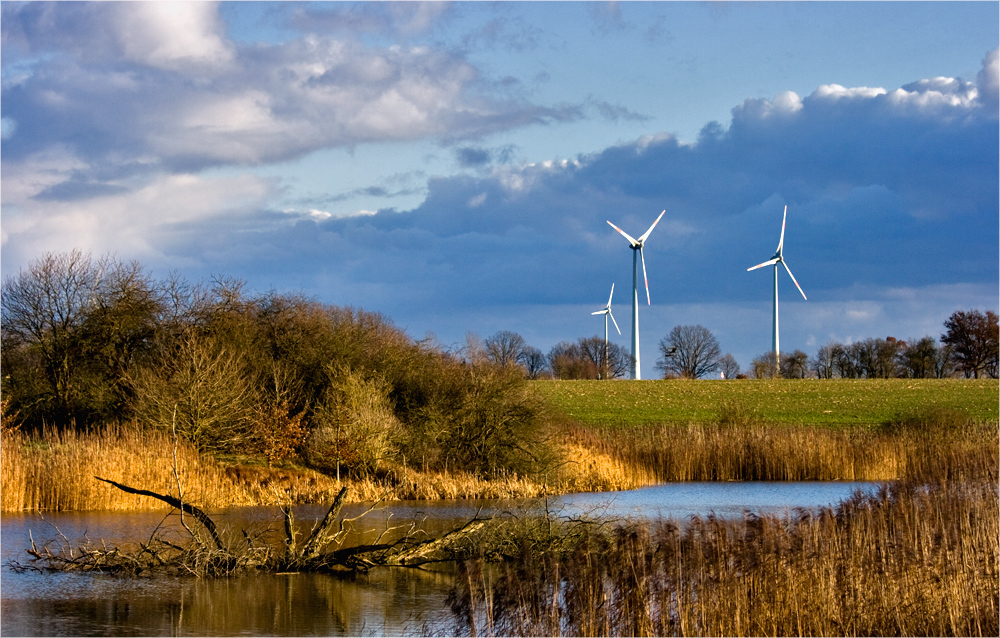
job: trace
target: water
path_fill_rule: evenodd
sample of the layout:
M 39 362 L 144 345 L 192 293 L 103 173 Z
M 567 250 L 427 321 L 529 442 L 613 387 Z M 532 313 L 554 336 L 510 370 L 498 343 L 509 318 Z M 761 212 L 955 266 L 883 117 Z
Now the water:
M 4 515 L 0 521 L 0 636 L 124 635 L 399 635 L 455 633 L 455 624 L 446 602 L 453 576 L 451 570 L 377 569 L 366 575 L 344 576 L 321 574 L 264 575 L 228 579 L 168 578 L 126 579 L 100 575 L 16 573 L 7 565 L 10 559 L 26 562 L 29 530 L 36 543 L 62 535 L 75 544 L 86 538 L 116 543 L 147 539 L 159 525 L 168 536 L 184 537 L 177 518 L 162 511 L 134 513 L 87 512 L 38 515 Z M 878 486 L 870 483 L 676 483 L 626 492 L 567 495 L 549 499 L 540 505 L 556 515 L 627 519 L 667 517 L 682 521 L 694 515 L 742 516 L 745 510 L 782 515 L 797 509 L 833 505 L 859 490 L 872 491 Z M 386 527 L 421 520 L 425 528 L 437 532 L 462 523 L 483 508 L 489 511 L 520 507 L 524 504 L 478 501 L 397 502 L 360 520 L 358 539 L 369 540 Z M 211 513 L 221 527 L 228 524 L 280 537 L 281 521 L 275 508 L 238 508 Z M 310 506 L 295 509 L 297 519 L 307 525 L 323 516 L 326 508 Z M 345 516 L 357 515 L 364 509 L 357 505 L 345 507 Z

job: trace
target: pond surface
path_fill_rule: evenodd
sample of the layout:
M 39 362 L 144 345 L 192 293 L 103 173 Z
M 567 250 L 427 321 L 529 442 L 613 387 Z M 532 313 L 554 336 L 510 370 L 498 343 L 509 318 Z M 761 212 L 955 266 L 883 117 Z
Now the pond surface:
M 107 512 L 58 513 L 23 515 L 5 513 L 0 522 L 0 636 L 261 635 L 378 635 L 455 634 L 456 625 L 446 603 L 453 576 L 449 570 L 377 569 L 366 575 L 338 576 L 319 574 L 262 575 L 230 579 L 169 578 L 125 579 L 101 575 L 16 573 L 9 568 L 10 559 L 28 563 L 29 533 L 38 545 L 62 535 L 75 545 L 87 538 L 112 544 L 147 539 L 159 525 L 168 536 L 185 537 L 177 516 L 160 511 L 131 513 Z M 744 511 L 782 515 L 798 508 L 812 509 L 839 503 L 857 490 L 874 491 L 877 483 L 676 483 L 625 492 L 574 494 L 551 498 L 538 504 L 557 516 L 608 518 L 673 518 L 682 522 L 694 515 L 742 516 Z M 390 507 L 370 513 L 356 523 L 366 540 L 388 526 L 418 521 L 431 532 L 452 528 L 483 511 L 524 510 L 526 503 L 490 501 L 413 501 L 392 503 Z M 280 537 L 281 517 L 275 508 L 237 508 L 209 512 L 221 527 L 228 525 Z M 294 509 L 297 520 L 308 526 L 323 516 L 325 507 L 305 506 Z M 355 504 L 344 508 L 345 517 L 360 514 L 365 508 Z

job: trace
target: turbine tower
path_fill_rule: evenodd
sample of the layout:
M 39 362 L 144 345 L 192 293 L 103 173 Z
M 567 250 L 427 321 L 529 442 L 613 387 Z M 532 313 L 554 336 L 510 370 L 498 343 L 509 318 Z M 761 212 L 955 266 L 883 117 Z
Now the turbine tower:
M 803 298 L 807 300 L 806 296 L 783 258 L 783 240 L 785 229 L 785 220 L 787 216 L 787 204 L 784 211 L 780 238 L 776 252 L 770 260 L 747 269 L 751 271 L 769 265 L 774 265 L 773 304 L 773 328 L 772 345 L 775 357 L 775 377 L 780 376 L 779 324 L 778 305 L 778 263 L 783 266 L 795 284 Z
M 639 261 L 641 261 L 647 296 L 647 305 L 651 305 L 649 294 L 648 282 L 642 249 L 645 241 L 665 213 L 664 209 L 645 233 L 636 240 L 609 221 L 607 223 L 627 239 L 633 252 L 633 298 L 632 309 L 631 378 L 637 380 L 641 379 L 639 337 L 638 328 L 638 271 Z
M 605 329 L 604 352 L 604 368 L 602 372 L 602 379 L 606 380 L 608 372 L 608 317 L 610 317 L 620 335 L 620 330 L 615 320 L 611 311 L 611 304 L 614 288 L 614 283 L 612 286 L 607 305 L 602 310 L 590 313 L 593 315 L 605 315 Z

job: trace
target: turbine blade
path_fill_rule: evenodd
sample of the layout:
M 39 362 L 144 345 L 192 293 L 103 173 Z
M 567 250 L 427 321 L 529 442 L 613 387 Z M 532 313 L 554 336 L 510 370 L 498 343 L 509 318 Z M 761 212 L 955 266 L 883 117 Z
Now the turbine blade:
M 608 313 L 608 314 L 611 318 L 614 324 L 619 335 L 621 335 L 621 332 L 613 316 L 609 308 Z
M 642 262 L 644 279 L 647 296 L 647 304 L 651 306 L 648 283 L 648 277 L 646 273 L 646 269 L 642 247 L 640 245 L 639 251 Z
M 635 246 L 640 242 L 638 242 L 626 233 L 609 221 L 606 222 L 610 225 L 630 242 L 630 245 Z
M 805 300 L 808 300 L 805 294 L 800 286 L 789 268 L 786 263 L 782 260 L 781 262 L 784 267 L 800 292 Z
M 611 294 L 609 295 L 609 299 L 607 304 L 607 308 L 610 308 L 612 301 L 614 288 L 614 284 L 613 282 L 611 289 Z
M 783 239 L 785 231 L 785 223 L 787 215 L 787 204 L 784 209 L 783 219 L 780 237 L 778 247 L 776 252 L 780 255 L 782 251 L 783 243 Z
M 641 243 L 645 241 L 665 213 L 665 210 L 661 212 L 661 213 L 645 233 L 637 240 Z
M 747 271 L 751 271 L 762 267 L 774 264 L 778 262 L 778 258 L 772 258 L 772 259 L 747 269 Z

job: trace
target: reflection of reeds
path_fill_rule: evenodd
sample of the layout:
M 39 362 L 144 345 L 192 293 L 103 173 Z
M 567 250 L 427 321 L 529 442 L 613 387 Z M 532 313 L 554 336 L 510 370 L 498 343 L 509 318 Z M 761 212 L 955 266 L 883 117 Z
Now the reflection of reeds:
M 695 518 L 681 528 L 670 522 L 628 524 L 605 533 L 596 528 L 557 543 L 548 552 L 523 551 L 500 565 L 492 582 L 478 578 L 474 592 L 457 591 L 452 597 L 453 607 L 471 628 L 471 611 L 478 610 L 476 631 L 484 634 L 519 635 L 998 635 L 998 498 L 996 478 L 980 476 L 971 481 L 935 483 L 909 482 L 886 487 L 874 495 L 857 495 L 835 508 L 788 518 L 747 516 L 732 522 L 713 517 Z M 474 566 L 466 565 L 466 573 L 480 573 Z M 466 587 L 460 578 L 455 587 Z

